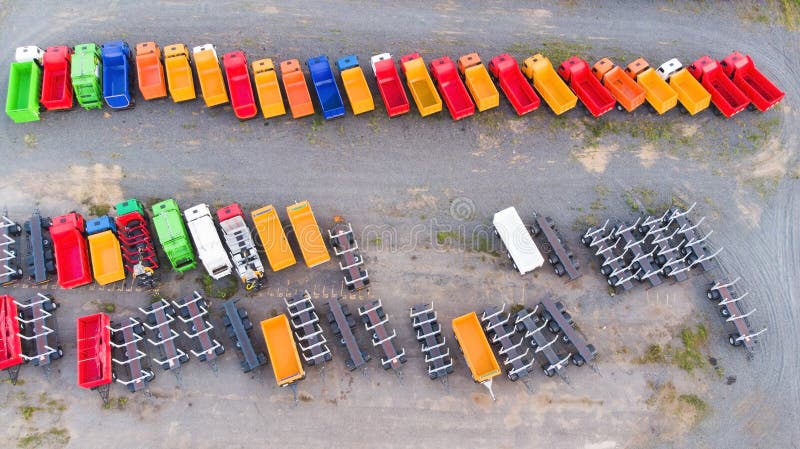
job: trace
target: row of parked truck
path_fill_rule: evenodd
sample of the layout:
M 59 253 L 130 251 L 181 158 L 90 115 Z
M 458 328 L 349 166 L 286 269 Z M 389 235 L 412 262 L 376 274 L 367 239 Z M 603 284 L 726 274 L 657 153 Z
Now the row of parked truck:
M 675 57 L 656 68 L 640 57 L 623 68 L 606 57 L 592 65 L 575 55 L 555 66 L 542 53 L 528 57 L 521 65 L 508 53 L 492 58 L 485 67 L 477 53 L 466 54 L 455 62 L 445 55 L 426 64 L 419 52 L 399 57 L 399 68 L 389 52 L 371 56 L 370 65 L 389 118 L 410 112 L 410 102 L 400 76 L 401 71 L 421 117 L 440 112 L 445 104 L 455 121 L 500 105 L 498 86 L 519 116 L 539 108 L 540 96 L 557 116 L 576 107 L 579 99 L 588 113 L 597 118 L 615 107 L 630 112 L 646 103 L 659 115 L 677 107 L 693 116 L 713 104 L 716 111 L 729 118 L 749 106 L 764 112 L 781 101 L 785 94 L 757 69 L 751 58 L 735 51 L 720 61 L 705 55 L 686 67 Z M 190 49 L 183 43 L 167 45 L 163 51 L 154 41 L 137 44 L 134 51 L 125 41 L 109 41 L 100 46 L 93 43 L 48 47 L 45 51 L 35 46 L 18 47 L 10 70 L 6 112 L 16 123 L 40 120 L 40 111 L 71 109 L 75 100 L 85 109 L 103 108 L 126 109 L 134 106 L 133 85 L 137 85 L 145 101 L 170 96 L 176 103 L 195 99 L 199 92 L 208 108 L 229 103 L 236 117 L 243 121 L 257 116 L 259 108 L 265 119 L 285 114 L 287 102 L 293 119 L 313 115 L 316 109 L 300 60 L 292 59 L 280 61 L 280 82 L 273 59 L 265 58 L 249 63 L 243 51 L 235 51 L 219 56 L 214 45 L 204 44 Z M 305 61 L 320 112 L 326 120 L 344 116 L 346 107 L 329 58 L 322 54 Z M 335 61 L 353 115 L 372 111 L 376 104 L 357 55 L 348 55 Z

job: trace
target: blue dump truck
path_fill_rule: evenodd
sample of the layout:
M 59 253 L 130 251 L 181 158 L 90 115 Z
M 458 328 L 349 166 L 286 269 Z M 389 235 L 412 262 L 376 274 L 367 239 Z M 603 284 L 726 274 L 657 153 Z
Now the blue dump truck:
M 109 107 L 116 109 L 124 109 L 134 107 L 134 102 L 131 92 L 131 53 L 129 45 L 125 42 L 121 41 L 110 41 L 103 44 L 101 49 L 102 65 L 102 81 L 103 96 Z
M 308 68 L 322 109 L 323 115 L 326 120 L 342 116 L 345 114 L 344 104 L 336 82 L 327 56 L 323 55 L 308 59 L 306 63 Z

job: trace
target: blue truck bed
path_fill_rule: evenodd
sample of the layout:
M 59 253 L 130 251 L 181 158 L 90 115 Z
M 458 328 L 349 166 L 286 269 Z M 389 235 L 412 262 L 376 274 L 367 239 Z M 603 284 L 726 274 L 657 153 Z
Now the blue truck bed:
M 307 64 L 323 113 L 325 120 L 343 116 L 345 113 L 344 104 L 327 56 L 323 55 L 317 57 L 308 59 Z
M 130 107 L 133 104 L 130 87 L 130 72 L 131 68 L 130 55 L 130 49 L 127 43 L 120 41 L 110 41 L 103 44 L 101 51 L 103 71 L 103 95 L 105 100 L 109 107 L 118 109 Z

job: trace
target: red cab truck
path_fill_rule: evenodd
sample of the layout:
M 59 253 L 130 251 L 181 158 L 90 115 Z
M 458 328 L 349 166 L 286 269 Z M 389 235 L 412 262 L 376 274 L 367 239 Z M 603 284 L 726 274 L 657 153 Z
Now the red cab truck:
M 85 228 L 84 218 L 76 212 L 72 212 L 53 219 L 50 232 L 54 247 L 58 284 L 65 289 L 69 289 L 90 283 L 92 279 L 89 263 L 89 257 L 86 240 L 84 236 Z
M 229 52 L 223 56 L 223 63 L 233 110 L 236 116 L 240 120 L 246 120 L 255 117 L 258 111 L 256 104 L 247 63 L 244 53 L 241 51 Z
M 746 94 L 739 89 L 724 73 L 719 62 L 707 56 L 703 56 L 690 65 L 688 69 L 689 71 L 711 95 L 711 101 L 720 113 L 726 117 L 730 118 L 742 111 L 751 103 Z
M 433 60 L 429 65 L 430 70 L 436 83 L 438 89 L 445 102 L 453 120 L 459 120 L 465 117 L 471 116 L 475 111 L 475 106 L 465 85 L 460 76 L 456 64 L 447 56 Z
M 502 54 L 492 59 L 489 64 L 488 68 L 493 77 L 497 79 L 502 90 L 519 116 L 526 114 L 538 108 L 540 104 L 540 99 L 536 94 L 532 86 L 523 75 L 516 60 L 510 54 Z
M 592 73 L 588 63 L 584 60 L 574 55 L 560 64 L 557 70 L 558 74 L 563 78 L 578 97 L 590 113 L 595 117 L 599 117 L 614 108 L 616 100 L 611 94 Z
M 721 62 L 722 70 L 734 83 L 741 91 L 745 93 L 752 103 L 753 106 L 763 113 L 780 102 L 784 98 L 785 93 L 779 89 L 761 72 L 756 67 L 753 61 L 749 55 L 743 55 L 738 52 L 734 52 L 729 55 Z
M 378 87 L 389 117 L 393 117 L 410 112 L 410 104 L 402 84 L 398 71 L 391 54 L 387 53 L 372 56 L 371 61 L 371 65 L 377 81 Z
M 40 103 L 48 110 L 58 110 L 71 109 L 73 106 L 73 93 L 70 74 L 70 66 L 73 50 L 67 46 L 55 46 L 48 47 L 43 56 L 43 74 Z

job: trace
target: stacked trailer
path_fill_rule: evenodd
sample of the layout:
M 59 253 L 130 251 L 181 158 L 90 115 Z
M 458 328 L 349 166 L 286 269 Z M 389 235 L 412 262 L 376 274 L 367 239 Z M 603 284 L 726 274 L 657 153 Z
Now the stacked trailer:
M 14 298 L 3 294 L 0 298 L 0 370 L 8 370 L 8 374 L 12 384 L 16 384 L 20 368 L 25 360 L 22 355 L 21 339 L 19 333 L 19 326 L 17 320 L 17 306 Z
M 327 315 L 328 321 L 334 334 L 342 345 L 348 350 L 349 357 L 346 361 L 346 367 L 351 371 L 363 366 L 371 359 L 370 355 L 360 349 L 354 335 L 352 330 L 355 326 L 355 320 L 352 316 L 347 305 L 343 305 L 338 298 L 330 298 L 327 303 L 329 310 Z
M 141 323 L 135 318 L 129 316 L 127 325 L 124 321 L 118 325 L 112 321 L 108 327 L 111 339 L 110 344 L 112 348 L 112 361 L 117 369 L 113 370 L 114 380 L 123 385 L 132 393 L 143 390 L 147 387 L 148 383 L 154 379 L 155 375 L 145 364 L 147 354 L 142 349 L 140 343 L 144 340 L 145 330 Z
M 49 218 L 43 218 L 37 208 L 29 220 L 24 223 L 23 228 L 27 238 L 25 260 L 25 267 L 30 279 L 34 285 L 40 285 L 49 282 L 51 275 L 56 273 L 55 261 L 52 243 L 49 232 L 51 221 Z
M 217 358 L 224 353 L 224 348 L 214 337 L 214 327 L 208 320 L 208 304 L 204 297 L 196 291 L 189 297 L 180 298 L 172 303 L 177 310 L 179 319 L 186 325 L 187 329 L 183 331 L 184 335 L 193 342 L 194 348 L 189 351 L 202 362 L 209 362 L 214 370 L 217 371 Z
M 556 374 L 566 380 L 565 370 L 572 355 L 571 353 L 565 354 L 557 352 L 555 344 L 559 338 L 557 334 L 550 337 L 551 333 L 546 334 L 549 321 L 537 312 L 540 306 L 536 305 L 533 310 L 525 309 L 518 312 L 515 319 L 515 327 L 517 331 L 525 333 L 523 339 L 530 338 L 529 343 L 530 347 L 534 349 L 534 359 L 538 353 L 544 357 L 546 362 L 541 365 L 542 370 L 547 377 L 551 377 Z
M 110 386 L 113 380 L 112 375 L 112 368 L 109 324 L 111 319 L 105 314 L 100 313 L 92 315 L 77 318 L 77 341 L 76 345 L 77 355 L 77 382 L 80 387 L 98 391 L 104 402 L 108 402 Z
M 238 276 L 244 284 L 247 291 L 260 289 L 265 275 L 265 270 L 252 237 L 252 233 L 246 223 L 241 209 L 238 204 L 235 203 L 217 210 L 217 215 L 224 239 Z
M 680 247 L 681 254 L 685 256 L 687 264 L 689 268 L 699 265 L 703 271 L 708 271 L 716 267 L 711 261 L 723 250 L 720 248 L 716 251 L 711 251 L 707 242 L 708 237 L 713 233 L 713 230 L 702 236 L 699 227 L 706 218 L 702 217 L 695 224 L 687 217 L 697 203 L 693 203 L 691 207 L 684 211 L 677 207 L 668 209 L 666 216 L 666 224 L 668 227 L 677 228 L 677 234 L 682 240 Z
M 340 216 L 335 216 L 333 229 L 328 230 L 330 244 L 333 248 L 336 255 L 341 259 L 339 263 L 341 271 L 344 271 L 344 282 L 348 289 L 356 291 L 367 288 L 370 282 L 368 272 L 363 266 L 363 259 L 358 250 L 359 248 L 357 243 L 350 223 L 346 223 L 344 219 Z
M 22 233 L 22 227 L 7 217 L 7 211 L 4 211 L 0 221 L 0 285 L 5 286 L 11 285 L 15 283 L 23 277 L 23 271 L 19 261 L 20 250 L 19 239 Z
M 555 301 L 549 296 L 544 296 L 539 302 L 544 309 L 543 316 L 548 322 L 548 330 L 554 334 L 561 334 L 561 340 L 566 344 L 571 345 L 571 360 L 577 366 L 581 366 L 593 360 L 596 356 L 597 352 L 594 346 L 586 343 L 585 338 L 576 331 L 571 315 L 566 310 L 563 304 Z
M 266 363 L 266 355 L 262 352 L 256 352 L 252 344 L 249 334 L 253 327 L 252 323 L 248 317 L 247 311 L 243 308 L 236 307 L 236 303 L 239 299 L 231 299 L 222 304 L 224 313 L 223 320 L 228 337 L 233 341 L 241 357 L 240 362 L 240 366 L 243 372 L 247 373 Z
M 158 280 L 155 275 L 155 270 L 159 267 L 159 263 L 143 205 L 137 199 L 132 199 L 118 203 L 115 207 L 117 214 L 115 221 L 117 229 L 117 236 L 120 242 L 124 266 L 134 277 L 138 286 L 150 288 L 154 288 Z
M 755 309 L 745 313 L 742 308 L 740 302 L 747 296 L 747 292 L 739 293 L 735 287 L 740 278 L 738 278 L 731 282 L 726 282 L 722 280 L 716 280 L 707 291 L 707 296 L 709 300 L 717 302 L 720 313 L 725 320 L 726 324 L 731 324 L 735 331 L 728 335 L 728 341 L 733 346 L 743 346 L 750 355 L 753 352 L 755 343 L 758 341 L 755 338 L 767 331 L 766 327 L 756 332 L 752 332 L 752 327 L 748 318 L 757 310 Z
M 301 351 L 305 362 L 310 366 L 322 364 L 332 359 L 332 355 L 321 327 L 319 323 L 319 319 L 310 295 L 308 291 L 304 291 L 303 295 L 292 298 L 284 298 L 284 302 L 291 319 L 291 323 L 298 341 L 298 345 Z
M 415 338 L 421 345 L 421 350 L 425 356 L 425 362 L 428 368 L 428 374 L 431 379 L 441 379 L 446 382 L 447 375 L 453 372 L 453 364 L 449 349 L 446 345 L 446 340 L 441 331 L 441 326 L 437 319 L 437 315 L 432 304 L 419 304 L 411 307 L 409 314 L 411 319 L 412 327 L 416 330 Z
M 628 264 L 628 268 L 630 272 L 635 274 L 636 278 L 641 282 L 648 281 L 651 287 L 659 286 L 663 281 L 659 275 L 661 270 L 656 266 L 654 258 L 655 248 L 648 252 L 645 248 L 645 244 L 646 236 L 637 235 L 640 218 L 633 225 L 621 224 L 616 230 L 615 235 L 623 240 L 623 255 L 630 253 Z
M 164 370 L 172 370 L 180 380 L 180 369 L 182 364 L 189 361 L 189 356 L 176 345 L 176 340 L 179 335 L 171 326 L 174 321 L 175 310 L 165 299 L 161 299 L 146 307 L 138 309 L 145 314 L 144 326 L 149 330 L 151 335 L 147 340 L 156 350 L 159 358 L 153 357 L 153 360 Z
M 689 268 L 686 263 L 686 256 L 680 258 L 679 246 L 674 243 L 674 238 L 678 232 L 676 228 L 670 235 L 667 217 L 668 211 L 660 217 L 654 217 L 648 216 L 639 222 L 638 227 L 639 233 L 643 235 L 644 239 L 654 248 L 654 262 L 659 268 L 660 274 L 666 277 L 671 278 L 678 282 L 682 282 L 688 279 L 688 272 Z
M 553 267 L 555 273 L 559 276 L 567 275 L 570 281 L 574 280 L 580 277 L 579 268 L 579 264 L 575 258 L 574 255 L 564 243 L 556 228 L 554 221 L 549 217 L 544 217 L 534 213 L 534 224 L 531 225 L 530 230 L 534 236 L 542 235 L 549 245 L 550 251 L 545 251 L 548 261 Z M 545 250 L 548 247 L 544 246 Z
M 406 357 L 404 347 L 398 352 L 392 340 L 396 339 L 396 332 L 393 328 L 390 333 L 386 325 L 390 317 L 383 311 L 381 300 L 376 300 L 365 306 L 360 307 L 358 311 L 366 330 L 372 332 L 372 344 L 376 347 L 380 346 L 384 356 L 381 360 L 382 365 L 385 370 L 392 368 L 396 372 L 406 361 Z
M 580 240 L 588 247 L 596 250 L 594 254 L 601 257 L 602 263 L 600 273 L 607 277 L 608 284 L 616 289 L 620 288 L 624 291 L 632 289 L 634 284 L 630 281 L 636 276 L 631 273 L 623 259 L 623 254 L 616 254 L 620 251 L 616 249 L 621 238 L 614 239 L 615 233 L 617 228 L 613 227 L 606 229 L 608 225 L 608 220 L 602 226 L 595 228 L 590 226 Z
M 484 309 L 481 319 L 485 326 L 485 331 L 491 339 L 491 342 L 499 347 L 498 354 L 505 357 L 503 364 L 507 366 L 508 371 L 507 376 L 511 381 L 516 381 L 530 374 L 533 365 L 535 361 L 533 357 L 529 357 L 530 348 L 523 346 L 524 338 L 520 338 L 518 342 L 513 342 L 513 337 L 515 333 L 515 326 L 510 325 L 510 314 L 504 314 L 505 304 L 500 307 L 491 306 Z
M 16 301 L 17 311 L 17 319 L 20 331 L 19 336 L 22 340 L 22 357 L 33 365 L 49 369 L 51 362 L 62 358 L 63 354 L 55 318 L 53 314 L 59 305 L 51 297 L 40 293 L 36 296 L 23 301 Z

